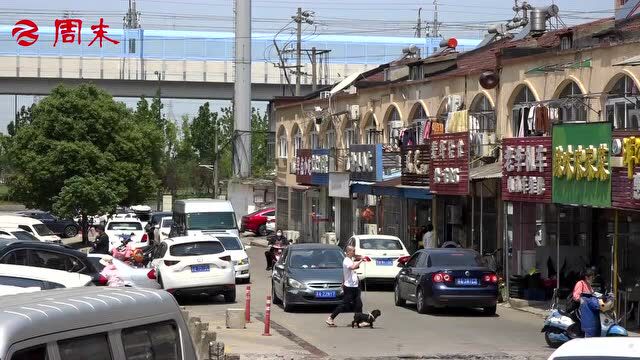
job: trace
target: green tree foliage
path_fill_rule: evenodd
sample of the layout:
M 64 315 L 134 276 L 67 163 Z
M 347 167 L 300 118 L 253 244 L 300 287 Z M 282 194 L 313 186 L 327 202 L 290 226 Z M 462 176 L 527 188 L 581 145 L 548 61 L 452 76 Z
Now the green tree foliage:
M 141 202 L 154 192 L 158 185 L 158 179 L 156 174 L 157 154 L 156 142 L 163 137 L 154 125 L 140 120 L 139 114 L 134 115 L 124 104 L 114 101 L 110 95 L 92 85 L 83 85 L 71 88 L 60 85 L 48 96 L 33 107 L 31 113 L 32 123 L 19 127 L 9 151 L 13 173 L 8 180 L 12 198 L 22 202 L 29 207 L 54 210 L 63 216 L 71 216 L 82 210 L 83 215 L 101 212 L 119 205 L 129 205 Z

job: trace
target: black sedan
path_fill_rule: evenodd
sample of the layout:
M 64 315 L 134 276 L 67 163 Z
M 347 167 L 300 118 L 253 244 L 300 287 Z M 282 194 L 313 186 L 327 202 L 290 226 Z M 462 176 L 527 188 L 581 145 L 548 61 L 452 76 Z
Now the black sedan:
M 483 308 L 485 315 L 495 315 L 498 295 L 497 275 L 484 265 L 481 256 L 475 251 L 467 249 L 455 249 L 427 249 L 418 251 L 411 257 L 401 258 L 399 264 L 402 268 L 396 278 L 394 289 L 395 305 L 402 306 L 408 301 L 416 302 L 418 313 L 427 313 L 435 307 L 454 307 Z
M 275 264 L 272 276 L 272 298 L 275 303 L 281 303 L 285 311 L 291 311 L 294 306 L 303 305 L 335 305 L 341 303 L 343 295 L 342 284 L 343 278 L 342 263 L 344 259 L 344 254 L 338 246 L 318 244 L 293 244 L 286 248 L 280 260 Z
M 52 232 L 63 237 L 68 238 L 76 236 L 79 233 L 80 227 L 74 220 L 62 219 L 55 216 L 48 212 L 36 210 L 30 211 L 23 211 L 18 213 L 19 215 L 29 217 L 40 221 L 46 225 Z

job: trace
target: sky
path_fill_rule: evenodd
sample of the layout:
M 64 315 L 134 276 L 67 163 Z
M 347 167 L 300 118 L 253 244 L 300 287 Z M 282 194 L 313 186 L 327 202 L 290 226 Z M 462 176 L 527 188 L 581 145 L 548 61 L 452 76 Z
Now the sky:
M 289 24 L 298 7 L 313 11 L 315 24 L 307 26 L 305 30 L 307 34 L 340 34 L 359 35 L 414 36 L 417 27 L 418 9 L 422 8 L 421 15 L 423 36 L 432 29 L 435 8 L 434 1 L 400 0 L 252 0 L 252 31 L 257 32 L 276 32 Z M 233 31 L 233 0 L 136 0 L 142 27 L 146 29 L 165 29 L 205 31 Z M 65 13 L 92 23 L 102 16 L 111 27 L 121 27 L 130 0 L 84 0 L 80 1 L 64 0 L 33 0 L 27 1 L 3 0 L 0 4 L 0 25 L 13 25 L 17 20 L 26 18 L 39 22 L 52 24 L 54 19 L 62 17 Z M 481 38 L 489 24 L 502 23 L 514 17 L 513 0 L 438 0 L 438 18 L 440 33 L 443 37 Z M 559 6 L 561 20 L 568 25 L 585 22 L 600 18 L 613 16 L 613 0 L 529 0 L 532 6 L 545 6 L 554 3 Z M 0 95 L 0 132 L 4 132 L 9 119 L 13 118 L 12 110 L 17 99 L 18 107 L 33 102 L 33 97 Z M 194 114 L 202 100 L 168 100 L 165 107 L 178 120 L 183 113 Z M 214 102 L 214 107 L 228 106 L 227 102 Z M 135 99 L 125 101 L 131 105 L 135 104 Z

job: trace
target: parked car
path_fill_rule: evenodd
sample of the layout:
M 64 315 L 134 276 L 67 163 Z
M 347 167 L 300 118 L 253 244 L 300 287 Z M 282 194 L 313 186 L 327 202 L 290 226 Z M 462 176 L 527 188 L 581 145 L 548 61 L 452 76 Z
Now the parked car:
M 175 201 L 173 212 L 174 223 L 170 233 L 170 237 L 205 234 L 224 233 L 230 233 L 239 236 L 237 221 L 234 209 L 230 201 L 215 199 L 188 199 Z
M 31 210 L 29 211 L 24 211 L 17 213 L 20 215 L 29 217 L 40 221 L 46 225 L 52 232 L 65 238 L 75 237 L 80 232 L 80 227 L 78 223 L 71 219 L 61 219 L 48 212 L 36 210 Z
M 170 217 L 163 217 L 158 224 L 154 227 L 153 238 L 155 244 L 159 244 L 168 237 L 173 223 L 173 218 L 169 216 Z
M 81 287 L 93 285 L 91 276 L 83 274 L 45 268 L 29 266 L 0 264 L 0 286 L 11 286 L 25 288 L 38 288 L 42 290 L 61 288 L 66 288 Z
M 156 241 L 154 242 L 159 243 L 158 239 L 154 238 L 154 231 L 156 226 L 160 224 L 161 220 L 165 217 L 172 217 L 172 212 L 156 212 L 151 214 L 149 221 L 145 226 L 145 230 L 149 236 L 151 240 Z
M 291 311 L 294 306 L 303 305 L 336 305 L 342 302 L 343 292 L 342 288 L 343 278 L 342 264 L 344 259 L 343 251 L 337 245 L 313 244 L 292 244 L 287 247 L 279 261 L 275 264 L 272 276 L 272 298 L 275 303 L 281 303 L 285 311 Z
M 40 221 L 35 219 L 24 216 L 10 215 L 0 215 L 0 227 L 19 228 L 30 233 L 42 242 L 47 242 L 59 244 L 61 243 L 60 237 L 56 235 L 44 224 Z
M 265 236 L 268 234 L 267 227 L 267 222 L 269 217 L 275 217 L 276 208 L 265 208 L 244 216 L 242 217 L 241 222 L 240 231 L 243 232 L 248 231 L 260 236 Z
M 126 286 L 145 288 L 159 289 L 160 286 L 156 279 L 156 271 L 152 268 L 136 268 L 120 260 L 113 258 L 112 261 L 119 273 L 121 278 Z M 104 265 L 99 261 L 106 255 L 102 254 L 88 254 L 88 258 L 99 273 L 104 269 Z
M 78 359 L 158 359 L 161 353 L 162 359 L 197 360 L 192 339 L 185 320 L 176 301 L 167 292 L 148 289 L 90 287 L 77 289 L 61 289 L 0 297 L 0 331 L 3 335 L 0 344 L 0 358 L 9 360 Z
M 498 276 L 483 264 L 482 257 L 476 251 L 468 249 L 453 248 L 451 249 L 426 249 L 420 250 L 410 257 L 401 258 L 398 265 L 402 267 L 396 278 L 394 289 L 394 297 L 396 306 L 403 306 L 406 301 L 416 302 L 418 313 L 427 313 L 435 307 L 445 307 L 449 306 L 475 308 L 482 308 L 487 315 L 495 315 L 498 296 Z
M 575 339 L 567 342 L 553 352 L 553 354 L 547 359 L 552 360 L 586 360 L 590 359 L 609 360 L 638 359 L 640 352 L 640 338 L 636 337 L 591 337 L 593 338 Z
M 360 280 L 368 281 L 372 280 L 393 282 L 400 269 L 397 267 L 399 258 L 410 255 L 406 248 L 400 239 L 394 236 L 380 235 L 356 235 L 347 240 L 347 245 L 355 248 L 355 255 L 370 257 L 371 261 L 362 263 L 360 267 L 356 272 Z
M 219 240 L 224 246 L 226 251 L 230 254 L 232 262 L 235 268 L 235 275 L 236 279 L 245 282 L 250 282 L 250 264 L 249 257 L 245 250 L 250 248 L 250 246 L 244 246 L 244 245 L 237 236 L 229 234 L 229 235 L 224 234 L 222 235 L 215 235 L 215 238 Z
M 20 265 L 51 269 L 83 274 L 87 275 L 91 277 L 94 285 L 106 285 L 107 279 L 101 276 L 88 259 L 86 254 L 66 246 L 33 241 L 18 240 L 12 239 L 0 239 L 0 264 Z
M 205 294 L 211 296 L 224 295 L 225 301 L 230 303 L 235 302 L 236 297 L 235 274 L 234 267 L 231 261 L 231 256 L 220 241 L 210 236 L 186 236 L 166 239 L 157 247 L 152 265 L 156 270 L 158 281 L 162 288 L 175 295 L 198 295 Z
M 0 238 L 13 239 L 31 241 L 41 241 L 30 233 L 26 231 L 19 228 L 0 228 Z
M 131 245 L 132 248 L 143 248 L 149 245 L 148 239 L 149 239 L 148 235 L 144 232 L 142 223 L 136 219 L 115 219 L 108 222 L 105 228 L 105 232 L 109 238 L 109 251 L 121 245 L 123 239 L 130 236 L 132 240 Z

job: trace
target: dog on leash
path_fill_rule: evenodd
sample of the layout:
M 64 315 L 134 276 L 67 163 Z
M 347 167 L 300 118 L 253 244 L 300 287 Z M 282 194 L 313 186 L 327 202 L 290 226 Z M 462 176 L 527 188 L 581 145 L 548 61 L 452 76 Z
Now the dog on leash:
M 369 313 L 355 313 L 354 318 L 351 324 L 352 328 L 358 327 L 365 326 L 372 328 L 375 321 L 381 314 L 380 310 L 376 309 Z

